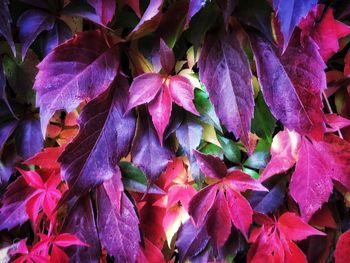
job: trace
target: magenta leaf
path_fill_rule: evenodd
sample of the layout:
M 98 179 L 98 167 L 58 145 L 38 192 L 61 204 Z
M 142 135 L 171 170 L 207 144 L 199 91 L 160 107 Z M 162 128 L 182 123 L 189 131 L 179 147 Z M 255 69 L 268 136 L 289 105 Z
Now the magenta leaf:
M 306 38 L 303 46 L 300 44 L 299 37 L 295 36 L 290 43 L 284 54 L 280 57 L 276 50 L 268 40 L 254 33 L 250 33 L 250 37 L 257 67 L 258 77 L 265 100 L 273 115 L 283 123 L 288 129 L 297 131 L 299 133 L 306 134 L 316 129 L 318 133 L 322 133 L 323 127 L 323 118 L 321 92 L 326 88 L 326 81 L 324 69 L 325 65 L 318 52 L 317 46 L 311 38 Z
M 25 12 L 18 18 L 17 25 L 19 28 L 19 38 L 22 44 L 22 48 L 21 52 L 22 56 L 22 60 L 26 55 L 27 51 L 30 46 L 34 41 L 39 34 L 46 30 L 50 30 L 54 27 L 55 21 L 55 17 L 52 15 L 50 13 L 35 9 L 32 9 Z
M 158 92 L 162 86 L 163 80 L 162 76 L 156 73 L 146 73 L 135 78 L 132 83 L 129 92 L 129 101 L 127 109 L 129 110 L 133 108 L 142 104 L 151 102 L 156 96 Z
M 281 31 L 283 35 L 284 40 L 283 41 L 283 50 L 286 50 L 287 47 L 292 35 L 295 28 L 298 25 L 302 18 L 306 16 L 313 7 L 317 4 L 317 0 L 292 0 L 288 1 L 280 0 L 273 0 L 272 3 L 274 9 L 277 15 L 280 25 Z
M 65 221 L 61 232 L 71 233 L 78 237 L 80 240 L 89 245 L 89 247 L 85 246 L 73 246 L 65 249 L 71 260 L 75 262 L 84 262 L 89 261 L 98 263 L 101 253 L 101 247 L 94 217 L 93 207 L 89 195 L 86 195 L 79 198 L 71 208 Z
M 74 195 L 82 194 L 91 188 L 98 185 L 111 178 L 116 171 L 115 167 L 121 158 L 128 154 L 135 129 L 135 118 L 132 112 L 124 115 L 127 102 L 127 95 L 128 85 L 125 79 L 120 78 L 112 85 L 110 89 L 94 100 L 87 104 L 80 115 L 79 122 L 81 129 L 77 137 L 66 148 L 59 160 L 62 164 L 61 169 L 63 179 L 67 181 L 70 189 L 70 193 Z
M 116 1 L 114 0 L 88 0 L 88 3 L 92 6 L 93 6 L 101 20 L 102 24 L 107 25 L 112 20 L 115 13 L 116 7 Z
M 0 2 L 0 35 L 1 35 L 5 38 L 12 50 L 13 54 L 16 54 L 15 46 L 13 40 L 11 29 L 11 24 L 12 20 L 10 14 L 8 6 L 9 2 L 9 0 L 3 0 L 1 1 Z
M 150 181 L 154 181 L 160 174 L 164 170 L 169 160 L 173 159 L 173 153 L 170 148 L 166 143 L 162 147 L 159 141 L 156 131 L 153 126 L 151 121 L 146 112 L 143 109 L 139 114 L 136 133 L 132 145 L 131 153 L 132 159 L 133 164 L 140 168 L 145 174 Z
M 162 85 L 161 89 L 158 92 L 156 96 L 151 102 L 148 107 L 149 112 L 152 117 L 152 121 L 154 125 L 158 135 L 159 140 L 162 145 L 163 142 L 163 136 L 165 129 L 167 126 L 169 122 L 171 114 L 172 106 L 172 99 L 170 94 L 169 89 L 166 85 Z
M 50 119 L 56 110 L 64 109 L 70 111 L 76 108 L 82 100 L 95 98 L 109 87 L 116 75 L 119 64 L 118 48 L 116 46 L 110 47 L 106 40 L 101 31 L 88 31 L 76 35 L 72 40 L 68 41 L 54 49 L 38 66 L 39 69 L 34 86 L 37 92 L 37 104 L 40 108 L 41 124 L 41 128 L 44 136 L 46 132 L 46 127 Z
M 108 192 L 104 184 L 97 188 L 97 226 L 102 247 L 105 248 L 110 255 L 114 256 L 116 262 L 134 262 L 139 249 L 140 235 L 138 226 L 139 222 L 133 205 L 126 195 L 123 193 L 121 198 L 120 209 L 117 208 L 115 204 L 115 200 L 111 199 L 111 192 Z
M 202 172 L 207 176 L 214 179 L 216 178 L 219 179 L 225 177 L 227 173 L 227 168 L 225 164 L 220 158 L 213 155 L 209 155 L 198 152 L 200 151 L 193 150 L 193 153 Z
M 301 148 L 299 152 L 299 159 L 296 165 L 295 171 L 290 182 L 290 193 L 293 198 L 299 205 L 302 217 L 306 222 L 311 218 L 312 214 L 318 210 L 324 202 L 328 201 L 329 196 L 332 192 L 333 186 L 330 176 L 330 168 L 328 165 L 328 160 L 324 158 L 324 153 L 318 152 L 308 140 L 304 138 L 301 144 Z
M 194 90 L 193 86 L 189 80 L 185 77 L 180 75 L 175 75 L 177 76 L 173 76 L 169 77 L 169 87 L 172 98 L 172 99 L 176 104 L 195 115 L 199 116 L 199 114 L 193 102 L 194 98 Z
M 222 32 L 218 35 L 207 35 L 204 46 L 202 50 L 199 62 L 199 74 L 200 80 L 204 83 L 209 95 L 211 101 L 214 105 L 216 113 L 222 122 L 229 131 L 234 133 L 236 137 L 241 139 L 246 146 L 249 144 L 248 132 L 250 131 L 250 124 L 253 114 L 254 103 L 252 83 L 252 75 L 250 69 L 248 60 L 236 37 L 232 34 Z

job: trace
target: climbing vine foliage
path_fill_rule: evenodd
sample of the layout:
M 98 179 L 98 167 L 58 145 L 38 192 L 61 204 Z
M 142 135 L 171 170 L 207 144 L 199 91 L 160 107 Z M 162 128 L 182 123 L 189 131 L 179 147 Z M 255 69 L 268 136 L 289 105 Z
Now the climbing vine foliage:
M 21 263 L 70 262 L 128 262 L 132 263 L 191 262 L 240 262 L 257 263 L 350 262 L 350 52 L 350 2 L 345 0 L 0 0 L 0 261 Z

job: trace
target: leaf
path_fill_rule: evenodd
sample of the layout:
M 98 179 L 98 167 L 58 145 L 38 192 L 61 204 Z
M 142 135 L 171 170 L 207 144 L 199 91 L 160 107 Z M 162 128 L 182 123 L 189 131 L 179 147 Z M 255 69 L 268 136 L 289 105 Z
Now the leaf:
M 327 128 L 326 127 L 326 132 L 335 132 L 340 129 L 350 126 L 350 120 L 346 118 L 341 117 L 340 115 L 334 114 L 328 114 L 326 115 L 325 116 L 327 125 L 331 127 Z
M 271 140 L 274 130 L 276 122 L 265 102 L 261 92 L 260 91 L 255 101 L 254 113 L 254 117 L 251 124 L 252 124 L 252 132 L 256 133 L 259 137 L 269 140 Z
M 97 15 L 97 11 L 90 3 L 89 5 L 89 1 L 93 2 L 94 0 L 71 0 L 62 10 L 62 14 L 72 16 L 78 16 L 84 18 L 93 22 L 100 25 L 105 26 L 102 21 L 102 17 L 98 13 Z M 99 9 L 99 5 L 96 5 L 97 9 Z M 96 3 L 100 0 L 95 0 Z
M 40 125 L 40 121 L 36 119 L 25 119 L 19 123 L 15 133 L 16 147 L 17 152 L 23 159 L 27 159 L 35 155 L 41 150 L 44 145 L 44 141 L 41 135 Z
M 293 0 L 289 1 L 277 0 L 273 0 L 272 3 L 274 9 L 277 15 L 280 26 L 281 31 L 283 35 L 283 50 L 285 51 L 287 47 L 292 35 L 295 28 L 298 25 L 302 18 L 306 16 L 313 7 L 317 4 L 317 0 Z
M 223 149 L 225 157 L 230 161 L 236 163 L 240 163 L 241 161 L 241 151 L 238 145 L 233 141 L 219 135 L 217 137 Z
M 127 104 L 127 97 L 128 85 L 125 79 L 119 78 L 108 90 L 85 106 L 79 118 L 80 132 L 70 145 L 68 145 L 60 158 L 62 178 L 68 182 L 70 194 L 75 195 L 79 195 L 111 178 L 116 171 L 115 167 L 122 157 L 128 154 L 132 139 L 134 135 L 136 119 L 132 113 L 124 115 Z
M 29 165 L 31 165 L 29 164 L 40 166 L 41 168 L 54 169 L 59 169 L 60 165 L 57 160 L 62 153 L 64 149 L 63 147 L 46 147 L 42 151 L 38 153 L 34 156 L 27 160 L 22 163 Z
M 8 6 L 9 2 L 9 0 L 5 0 L 0 2 L 0 35 L 1 35 L 5 38 L 11 49 L 14 55 L 16 54 L 15 46 L 13 41 L 11 29 L 11 24 L 12 20 L 10 14 Z
M 92 204 L 89 196 L 86 195 L 79 198 L 71 208 L 69 211 L 68 215 L 64 222 L 64 225 L 61 232 L 71 233 L 78 237 L 82 241 L 89 245 L 89 247 L 83 246 L 76 246 L 65 249 L 71 260 L 75 262 L 86 262 L 86 260 L 97 263 L 101 255 L 101 247 L 96 226 Z
M 301 138 L 299 134 L 285 130 L 278 133 L 274 138 L 271 147 L 271 159 L 264 170 L 259 179 L 260 181 L 264 181 L 276 174 L 285 172 L 294 166 L 298 158 L 298 154 L 300 147 Z
M 17 27 L 19 27 L 19 38 L 22 44 L 21 54 L 22 56 L 22 61 L 26 55 L 27 51 L 30 46 L 38 36 L 41 33 L 46 30 L 50 30 L 54 27 L 55 21 L 55 17 L 50 14 L 50 13 L 36 9 L 32 9 L 25 12 L 18 18 L 17 23 Z
M 312 37 L 318 46 L 320 54 L 326 62 L 334 54 L 339 51 L 338 39 L 346 36 L 350 34 L 350 26 L 343 23 L 334 19 L 333 12 L 332 8 L 325 9 L 324 5 L 317 5 L 301 23 L 300 26 L 303 35 Z
M 283 55 L 279 56 L 274 48 L 269 41 L 251 31 L 250 38 L 257 67 L 258 79 L 266 102 L 275 118 L 281 121 L 288 129 L 296 131 L 301 134 L 306 134 L 314 131 L 320 137 L 322 137 L 323 123 L 323 119 L 321 93 L 325 89 L 326 85 L 325 75 L 324 71 L 325 65 L 322 59 L 319 55 L 317 46 L 311 38 L 306 38 L 303 47 L 297 35 L 292 39 Z
M 129 35 L 128 38 L 135 39 L 139 38 L 147 34 L 148 33 L 153 32 L 158 26 L 160 22 L 161 18 L 162 15 L 161 10 L 163 4 L 163 0 L 150 0 L 149 4 L 146 10 L 142 16 L 139 22 Z
M 350 256 L 348 252 L 350 243 L 350 230 L 347 231 L 341 234 L 337 242 L 334 256 L 335 258 L 335 262 L 338 263 L 345 263 L 349 261 L 350 260 Z
M 215 156 L 211 155 L 208 155 L 200 153 L 199 151 L 193 150 L 193 153 L 198 163 L 200 168 L 205 175 L 211 178 L 215 179 L 215 178 L 219 179 L 224 177 L 227 173 L 227 168 L 223 161 L 219 158 Z
M 162 67 L 166 74 L 169 74 L 172 70 L 174 68 L 175 62 L 175 57 L 173 52 L 161 38 L 160 41 L 160 45 L 159 50 L 160 62 Z
M 132 159 L 132 163 L 141 169 L 145 173 L 147 177 L 151 182 L 155 181 L 166 166 L 168 162 L 173 156 L 171 149 L 166 145 L 161 146 L 155 130 L 148 116 L 145 111 L 140 111 L 138 119 L 136 133 L 132 145 L 131 153 Z
M 93 6 L 96 11 L 97 14 L 100 18 L 100 22 L 101 20 L 102 24 L 106 25 L 110 22 L 111 22 L 114 16 L 116 8 L 116 1 L 114 0 L 88 0 L 88 3 L 92 6 Z
M 229 131 L 233 132 L 236 137 L 241 139 L 245 146 L 249 144 L 248 132 L 250 131 L 250 123 L 253 113 L 254 102 L 253 98 L 252 77 L 247 58 L 238 41 L 233 34 L 226 34 L 222 32 L 217 36 L 209 35 L 206 37 L 204 46 L 201 52 L 199 63 L 199 72 L 200 80 L 204 83 L 210 98 L 221 121 Z
M 259 170 L 260 169 L 265 168 L 266 165 L 268 161 L 268 153 L 263 151 L 256 151 L 258 152 L 254 152 L 244 163 L 244 166 Z
M 22 224 L 28 220 L 28 216 L 25 209 L 26 202 L 26 198 L 30 196 L 33 193 L 34 189 L 28 187 L 23 177 L 19 177 L 9 185 L 5 194 L 2 200 L 2 206 L 0 209 L 0 230 L 11 229 L 16 226 Z
M 118 47 L 112 47 L 111 49 L 100 31 L 88 31 L 76 35 L 73 39 L 68 41 L 56 48 L 38 65 L 39 71 L 36 77 L 34 88 L 37 92 L 37 104 L 40 108 L 41 124 L 42 133 L 45 135 L 47 125 L 50 119 L 56 110 L 66 109 L 69 112 L 76 108 L 82 100 L 95 98 L 109 87 L 116 75 L 119 63 Z
M 300 156 L 298 161 L 290 183 L 290 193 L 293 198 L 299 205 L 302 217 L 307 221 L 311 218 L 312 214 L 318 210 L 324 202 L 327 202 L 333 188 L 330 176 L 330 168 L 328 165 L 328 160 L 324 158 L 324 154 L 317 151 L 307 139 L 302 139 L 299 155 Z
M 44 43 L 43 51 L 45 56 L 47 55 L 55 48 L 59 45 L 63 43 L 73 37 L 73 34 L 71 30 L 68 25 L 64 22 L 60 20 L 56 20 L 56 21 L 52 29 L 48 31 L 44 37 Z
M 204 250 L 209 240 L 209 237 L 206 231 L 205 227 L 197 227 L 193 224 L 191 220 L 189 220 L 184 224 L 183 224 L 179 232 L 178 239 L 177 237 L 176 245 L 179 251 L 180 262 L 184 262 L 185 259 L 194 257 Z
M 285 196 L 286 187 L 286 183 L 284 179 L 283 179 L 276 183 L 270 190 L 269 188 L 269 192 L 255 191 L 250 195 L 249 200 L 250 203 L 254 211 L 265 214 L 268 214 L 273 212 L 280 207 L 283 203 Z
M 154 125 L 157 132 L 160 143 L 163 144 L 163 136 L 165 129 L 167 126 L 170 120 L 171 113 L 172 107 L 172 100 L 171 95 L 169 89 L 166 85 L 162 85 L 161 89 L 158 92 L 156 96 L 149 104 L 148 108 L 149 112 L 152 117 L 152 121 Z
M 11 121 L 3 122 L 0 125 L 0 153 L 1 153 L 5 144 L 15 129 L 18 123 L 18 121 L 16 120 L 9 120 Z
M 99 233 L 99 237 L 103 248 L 105 248 L 110 255 L 114 256 L 116 262 L 125 262 L 129 261 L 134 262 L 136 258 L 139 248 L 140 236 L 138 227 L 139 221 L 135 211 L 133 205 L 126 195 L 122 193 L 120 206 L 120 210 L 116 207 L 115 202 L 111 197 L 112 193 L 107 191 L 105 183 L 97 188 L 97 226 Z
M 212 237 L 214 242 L 219 246 L 223 246 L 225 242 L 228 238 L 231 232 L 231 222 L 229 210 L 229 206 L 225 196 L 224 190 L 220 189 L 216 197 L 215 201 L 208 214 L 207 222 L 206 226 L 208 234 Z

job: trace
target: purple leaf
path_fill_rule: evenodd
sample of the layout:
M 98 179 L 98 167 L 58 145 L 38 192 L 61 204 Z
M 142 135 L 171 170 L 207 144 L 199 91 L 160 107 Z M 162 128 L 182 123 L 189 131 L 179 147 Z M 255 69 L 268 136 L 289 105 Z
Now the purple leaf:
M 48 54 L 55 48 L 69 39 L 73 37 L 73 34 L 71 30 L 67 24 L 60 20 L 56 20 L 56 22 L 51 30 L 48 31 L 44 38 L 44 42 L 43 51 L 45 56 Z
M 104 25 L 101 20 L 101 18 L 96 12 L 95 8 L 87 2 L 89 1 L 87 0 L 71 0 L 69 4 L 64 7 L 62 11 L 62 14 L 72 16 L 79 16 L 100 25 L 104 26 Z
M 142 110 L 139 114 L 136 133 L 135 137 L 133 141 L 131 152 L 132 160 L 133 164 L 140 168 L 144 172 L 148 179 L 152 182 L 157 179 L 160 174 L 164 169 L 167 165 L 168 161 L 172 159 L 174 155 L 170 148 L 165 144 L 161 146 L 155 130 L 146 112 Z
M 175 57 L 173 52 L 161 38 L 160 40 L 160 45 L 159 50 L 160 58 L 160 62 L 162 66 L 162 67 L 166 74 L 169 74 L 172 70 L 175 64 Z
M 274 10 L 277 14 L 278 19 L 280 23 L 280 28 L 283 35 L 284 41 L 283 46 L 283 50 L 286 50 L 291 37 L 296 26 L 298 25 L 302 18 L 306 16 L 313 7 L 317 4 L 318 0 L 287 0 L 289 1 L 281 0 L 273 0 L 272 2 Z
M 189 22 L 196 13 L 197 13 L 205 6 L 206 2 L 205 0 L 190 0 L 188 15 L 187 19 Z
M 11 28 L 11 24 L 12 20 L 10 14 L 8 6 L 9 2 L 9 0 L 3 0 L 1 1 L 0 2 L 0 36 L 2 35 L 6 40 L 11 48 L 14 55 L 16 54 L 16 51 L 12 36 Z
M 171 114 L 172 106 L 172 99 L 170 94 L 169 89 L 166 85 L 162 85 L 162 87 L 158 92 L 158 93 L 155 98 L 151 101 L 148 107 L 149 112 L 152 117 L 152 121 L 154 125 L 157 132 L 158 137 L 161 144 L 162 146 L 163 140 L 163 136 L 165 129 L 167 126 L 169 122 Z
M 158 26 L 160 22 L 162 14 L 161 11 L 163 3 L 163 0 L 150 0 L 149 4 L 146 10 L 142 16 L 139 22 L 133 30 L 129 35 L 128 38 L 136 39 L 141 37 L 148 33 L 153 32 Z
M 286 183 L 284 179 L 282 179 L 269 190 L 269 192 L 257 191 L 253 191 L 249 197 L 249 201 L 251 205 L 255 212 L 256 211 L 264 214 L 268 214 L 273 212 L 282 205 L 284 200 L 286 188 Z
M 146 73 L 135 78 L 132 83 L 129 92 L 130 93 L 129 97 L 129 101 L 127 109 L 128 110 L 145 103 L 148 103 L 154 99 L 161 87 L 162 86 L 163 80 L 162 76 L 156 73 Z
M 0 58 L 0 101 L 2 100 L 6 105 L 8 109 L 8 110 L 12 110 L 10 105 L 7 99 L 6 90 L 6 80 L 4 72 L 3 63 L 1 57 Z M 1 149 L 3 147 L 0 147 L 0 148 Z M 1 142 L 0 144 L 1 145 Z
M 42 132 L 44 136 L 46 132 L 46 127 L 52 115 L 58 110 L 64 109 L 69 112 L 76 108 L 82 100 L 95 98 L 109 87 L 116 75 L 119 65 L 119 52 L 116 46 L 110 47 L 101 31 L 88 31 L 76 35 L 73 39 L 68 41 L 54 49 L 38 66 L 39 72 L 36 77 L 34 87 L 37 92 L 37 104 L 40 108 L 41 124 Z
M 120 211 L 115 204 L 115 200 L 111 199 L 110 197 L 112 193 L 108 192 L 104 184 L 97 188 L 97 225 L 102 246 L 107 250 L 108 254 L 114 256 L 116 262 L 134 262 L 138 253 L 139 249 L 140 235 L 138 226 L 139 222 L 133 205 L 126 195 L 122 192 L 120 207 Z
M 135 116 L 131 113 L 124 115 L 126 109 L 128 84 L 125 79 L 120 79 L 112 85 L 110 89 L 97 98 L 86 105 L 81 114 L 79 119 L 80 131 L 76 138 L 66 148 L 59 160 L 61 163 L 61 171 L 63 179 L 67 181 L 70 189 L 70 193 L 74 195 L 79 195 L 111 178 L 116 171 L 116 166 L 120 159 L 128 154 L 135 129 Z
M 82 241 L 89 245 L 89 247 L 85 246 L 71 246 L 65 249 L 65 250 L 69 256 L 71 261 L 79 263 L 82 262 L 91 262 L 98 263 L 101 255 L 101 247 L 94 217 L 94 213 L 92 203 L 88 194 L 79 198 L 75 203 L 70 210 L 62 228 L 61 233 L 69 233 L 73 234 L 77 237 Z
M 325 65 L 318 52 L 316 45 L 311 38 L 306 38 L 303 46 L 300 45 L 299 37 L 295 37 L 289 44 L 288 48 L 282 56 L 278 56 L 276 49 L 270 43 L 270 42 L 257 34 L 251 33 L 250 38 L 257 66 L 257 71 L 259 80 L 265 100 L 273 115 L 283 123 L 288 129 L 297 131 L 298 133 L 305 134 L 315 130 L 322 132 L 323 128 L 323 119 L 321 93 L 326 86 L 326 79 L 324 70 Z
M 213 155 L 205 154 L 202 153 L 196 150 L 193 150 L 194 155 L 201 170 L 204 174 L 205 175 L 209 177 L 214 179 L 223 178 L 226 176 L 227 172 L 227 168 L 225 164 L 220 158 Z
M 189 220 L 184 224 L 183 224 L 179 232 L 177 241 L 176 242 L 176 246 L 179 250 L 180 262 L 184 262 L 187 258 L 191 258 L 197 255 L 204 250 L 209 240 L 209 237 L 206 231 L 205 226 L 197 227 L 193 224 L 191 220 Z
M 22 45 L 22 51 L 21 49 L 22 59 L 26 56 L 27 50 L 34 41 L 39 34 L 46 30 L 51 30 L 54 26 L 55 21 L 55 17 L 49 13 L 40 10 L 32 9 L 33 10 L 28 10 L 21 15 L 18 19 L 17 23 L 17 27 L 19 27 L 19 38 Z
M 22 176 L 17 178 L 14 182 L 9 185 L 5 194 L 2 201 L 2 206 L 0 209 L 0 231 L 6 229 L 10 229 L 14 227 L 23 223 L 28 220 L 28 216 L 26 212 L 25 203 L 26 205 L 25 199 L 30 196 L 33 192 L 35 188 L 30 188 L 25 181 Z
M 33 156 L 41 150 L 44 145 L 44 141 L 41 135 L 40 125 L 40 121 L 36 119 L 27 119 L 20 122 L 16 130 L 15 140 L 16 142 L 16 148 L 17 152 L 23 159 L 27 159 Z
M 248 60 L 238 41 L 233 34 L 229 34 L 222 32 L 218 35 L 207 35 L 204 46 L 202 50 L 199 62 L 199 72 L 200 80 L 204 83 L 209 95 L 210 99 L 214 106 L 218 116 L 227 129 L 231 132 L 247 146 L 249 142 L 248 132 L 250 131 L 250 124 L 253 114 L 254 102 L 252 82 L 252 77 Z
M 102 24 L 106 25 L 110 22 L 111 22 L 114 16 L 116 8 L 116 1 L 114 0 L 88 0 L 88 3 L 92 6 L 93 6 L 96 11 L 97 14 L 100 18 L 100 22 L 101 20 Z
M 225 26 L 227 26 L 229 22 L 230 18 L 230 17 L 238 2 L 238 0 L 217 0 L 217 3 L 221 10 L 224 20 Z
M 11 120 L 9 121 L 0 123 L 0 153 L 1 153 L 6 142 L 13 132 L 16 127 L 18 123 L 18 121 L 16 120 Z

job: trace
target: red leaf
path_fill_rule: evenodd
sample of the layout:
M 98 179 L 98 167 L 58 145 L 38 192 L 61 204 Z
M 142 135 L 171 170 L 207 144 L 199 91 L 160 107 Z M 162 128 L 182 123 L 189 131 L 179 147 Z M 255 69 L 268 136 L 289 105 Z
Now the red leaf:
M 235 227 L 241 231 L 247 240 L 248 231 L 250 226 L 252 222 L 253 211 L 249 203 L 240 193 L 230 189 L 227 189 L 226 192 L 227 204 L 228 202 L 230 215 L 233 225 L 234 223 Z
M 215 156 L 207 154 L 200 153 L 199 151 L 195 150 L 193 150 L 194 155 L 198 164 L 199 164 L 201 171 L 207 176 L 214 179 L 219 179 L 225 177 L 227 173 L 227 168 L 224 162 L 219 158 Z
M 231 222 L 228 204 L 226 200 L 224 191 L 222 188 L 218 193 L 214 203 L 210 210 L 208 214 L 207 222 L 206 226 L 208 234 L 212 237 L 215 243 L 219 246 L 223 246 L 225 242 L 229 236 L 231 232 Z
M 22 175 L 28 185 L 36 189 L 44 189 L 45 187 L 43 181 L 41 177 L 37 172 L 33 171 L 26 171 L 19 168 L 16 169 L 22 174 Z
M 115 41 L 107 37 L 99 30 L 80 33 L 70 40 L 54 49 L 38 66 L 39 72 L 36 76 L 34 87 L 37 92 L 37 104 L 40 108 L 41 124 L 41 128 L 44 136 L 46 132 L 46 127 L 50 119 L 56 110 L 66 109 L 69 112 L 76 108 L 82 100 L 95 98 L 109 87 L 116 75 L 119 65 L 118 47 L 109 48 Z M 110 43 L 105 42 L 107 38 Z
M 244 192 L 248 190 L 263 191 L 268 191 L 268 189 L 263 186 L 260 182 L 254 179 L 249 175 L 239 170 L 234 170 L 230 172 L 229 172 L 224 180 L 225 184 L 230 186 L 230 187 L 236 191 L 240 192 Z
M 302 32 L 303 36 L 311 36 L 318 46 L 320 54 L 325 61 L 326 61 L 335 53 L 339 51 L 338 39 L 346 36 L 350 34 L 350 26 L 343 23 L 334 19 L 333 13 L 333 9 L 329 8 L 324 12 L 324 5 L 317 5 L 309 14 L 300 24 L 300 28 L 304 31 Z
M 30 164 L 39 166 L 42 168 L 53 169 L 57 169 L 59 168 L 59 164 L 57 160 L 59 156 L 60 156 L 64 149 L 64 147 L 48 147 L 43 149 L 43 151 L 38 153 L 34 156 L 27 160 L 22 163 L 26 164 Z
M 162 85 L 162 87 L 158 92 L 156 96 L 151 102 L 148 107 L 149 112 L 152 117 L 152 121 L 154 125 L 158 135 L 159 140 L 162 146 L 163 140 L 163 136 L 165 129 L 167 126 L 169 122 L 171 114 L 172 106 L 172 101 L 169 89 L 166 85 Z
M 350 255 L 349 251 L 350 247 L 350 230 L 348 230 L 340 236 L 337 242 L 337 243 L 334 255 L 336 263 L 346 263 L 350 262 Z
M 326 234 L 315 229 L 309 225 L 303 222 L 300 217 L 297 216 L 293 213 L 287 212 L 282 215 L 278 220 L 278 226 L 279 230 L 285 234 L 289 240 L 298 241 L 306 239 L 308 236 L 315 235 L 326 235 Z
M 330 128 L 326 127 L 326 132 L 327 132 L 331 133 L 346 127 L 350 125 L 350 120 L 339 115 L 335 114 L 325 114 L 326 122 L 330 127 Z

